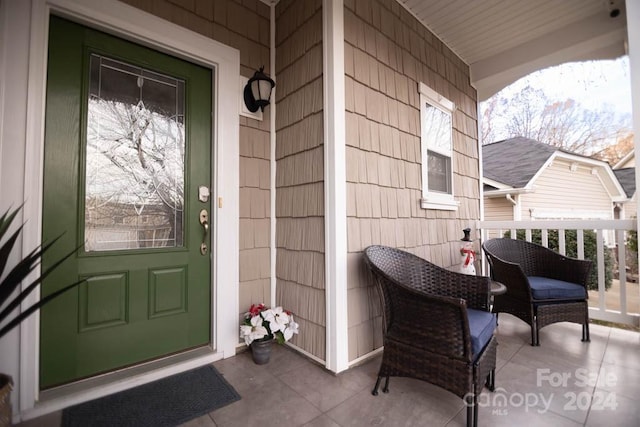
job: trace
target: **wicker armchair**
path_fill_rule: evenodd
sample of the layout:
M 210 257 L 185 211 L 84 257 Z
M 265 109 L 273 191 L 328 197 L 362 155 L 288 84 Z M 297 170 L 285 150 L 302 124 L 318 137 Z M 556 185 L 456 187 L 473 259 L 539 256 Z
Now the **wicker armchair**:
M 372 394 L 377 396 L 381 378 L 386 377 L 383 393 L 389 392 L 389 376 L 409 377 L 425 381 L 446 389 L 464 399 L 467 406 L 467 426 L 477 426 L 477 398 L 485 383 L 492 392 L 495 387 L 495 375 L 497 342 L 494 333 L 497 318 L 489 312 L 488 304 L 490 284 L 490 278 L 456 273 L 437 266 L 412 254 L 393 248 L 381 246 L 370 246 L 364 252 L 366 262 L 373 274 L 381 299 L 383 309 L 384 347 L 382 362 Z
M 507 293 L 494 296 L 493 313 L 507 312 L 519 318 L 531 326 L 531 346 L 539 346 L 539 329 L 553 323 L 565 321 L 582 324 L 582 341 L 590 341 L 589 328 L 587 282 L 592 261 L 569 258 L 543 246 L 534 243 L 506 238 L 487 240 L 483 245 L 491 271 L 491 278 L 506 285 Z

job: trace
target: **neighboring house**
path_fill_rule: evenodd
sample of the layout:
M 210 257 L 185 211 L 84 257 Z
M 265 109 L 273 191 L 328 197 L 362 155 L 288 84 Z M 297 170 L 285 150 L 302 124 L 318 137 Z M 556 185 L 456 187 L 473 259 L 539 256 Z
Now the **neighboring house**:
M 484 220 L 529 220 L 614 219 L 614 204 L 626 202 L 627 196 L 608 163 L 565 151 L 537 141 L 521 137 L 517 137 L 482 146 L 484 195 Z
M 73 248 L 93 234 L 106 243 L 69 261 L 43 293 L 78 276 L 91 277 L 89 284 L 55 301 L 0 341 L 0 371 L 13 375 L 16 385 L 12 398 L 18 421 L 232 356 L 245 345 L 238 338 L 239 322 L 251 303 L 279 304 L 294 312 L 301 332 L 290 341 L 293 347 L 337 374 L 377 354 L 382 345 L 382 320 L 378 297 L 362 262 L 362 250 L 373 243 L 407 249 L 445 268 L 458 264 L 461 233 L 480 219 L 480 185 L 477 104 L 516 79 L 540 68 L 573 60 L 615 57 L 625 53 L 626 20 L 611 18 L 600 0 L 553 2 L 451 2 L 447 0 L 152 0 L 0 0 L 0 186 L 2 210 L 24 203 L 22 253 L 26 253 L 46 239 L 66 231 L 60 245 Z M 270 106 L 254 115 L 242 109 L 242 83 L 261 67 L 277 82 Z M 596 175 L 613 195 L 619 190 L 595 163 Z M 112 109 L 108 119 L 100 109 L 87 112 L 94 101 Z M 586 173 L 583 158 L 575 156 L 578 173 Z M 86 222 L 85 211 L 98 217 L 96 225 Z M 114 187 L 130 193 L 113 200 Z M 123 220 L 104 218 L 108 211 L 119 213 Z M 640 55 L 635 44 L 629 44 L 629 56 Z M 566 161 L 559 153 L 550 170 Z M 109 240 L 125 241 L 116 251 Z M 632 18 L 640 14 L 628 5 Z
M 624 189 L 628 200 L 624 203 L 616 203 L 614 209 L 614 214 L 616 219 L 635 219 L 637 222 L 637 199 L 636 184 L 635 149 L 633 149 L 613 166 L 613 170 L 620 183 Z M 626 254 L 627 277 L 631 280 L 637 281 L 637 276 L 634 278 L 633 274 L 638 274 L 638 255 L 629 249 Z M 625 233 L 625 239 L 628 239 L 628 234 Z
M 636 178 L 635 175 L 635 150 L 632 150 L 615 165 L 613 166 L 613 170 L 618 180 L 622 186 L 627 196 L 627 200 L 625 203 L 616 205 L 615 209 L 616 219 L 631 219 L 637 216 Z

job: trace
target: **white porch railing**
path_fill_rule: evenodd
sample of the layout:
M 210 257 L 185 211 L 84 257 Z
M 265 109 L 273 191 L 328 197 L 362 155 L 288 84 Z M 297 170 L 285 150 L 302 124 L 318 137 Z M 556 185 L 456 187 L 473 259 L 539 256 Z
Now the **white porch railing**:
M 540 230 L 541 242 L 543 246 L 549 246 L 549 233 L 552 229 L 557 231 L 559 252 L 564 255 L 567 253 L 566 230 L 576 230 L 576 247 L 577 258 L 585 259 L 585 230 L 590 230 L 596 233 L 596 259 L 592 259 L 597 267 L 598 290 L 589 291 L 589 298 L 590 318 L 640 326 L 640 286 L 638 282 L 637 257 L 635 253 L 634 271 L 627 271 L 627 248 L 625 244 L 628 230 L 636 230 L 636 220 L 552 220 L 550 221 L 478 221 L 476 227 L 480 230 L 482 242 L 490 238 L 503 237 L 506 231 L 510 231 L 512 236 L 516 236 L 516 230 L 524 230 L 526 241 L 532 241 L 533 235 L 532 230 Z M 617 277 L 613 279 L 611 288 L 606 291 L 605 280 L 605 251 L 613 251 L 612 255 L 617 256 Z M 483 256 L 482 268 L 483 274 L 488 274 L 488 267 Z M 632 274 L 636 281 L 628 280 Z

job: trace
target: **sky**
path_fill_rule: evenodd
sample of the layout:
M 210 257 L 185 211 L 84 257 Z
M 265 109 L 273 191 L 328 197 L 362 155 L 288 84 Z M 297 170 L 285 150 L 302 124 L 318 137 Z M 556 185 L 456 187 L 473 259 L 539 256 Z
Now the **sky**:
M 576 63 L 569 63 L 545 69 L 534 73 L 520 80 L 528 80 L 537 87 L 543 88 L 548 94 L 561 99 L 572 98 L 589 107 L 596 109 L 603 103 L 609 104 L 616 110 L 622 113 L 631 113 L 631 97 L 628 55 L 615 60 L 588 61 Z M 514 85 L 523 84 L 519 80 Z
M 620 115 L 627 118 L 629 129 L 631 125 L 631 98 L 629 64 L 628 55 L 614 60 L 591 61 L 568 63 L 535 72 L 518 80 L 495 95 L 499 97 L 510 98 L 528 85 L 544 91 L 550 99 L 563 101 L 570 98 L 575 100 L 586 108 L 596 110 L 603 109 L 605 104 Z

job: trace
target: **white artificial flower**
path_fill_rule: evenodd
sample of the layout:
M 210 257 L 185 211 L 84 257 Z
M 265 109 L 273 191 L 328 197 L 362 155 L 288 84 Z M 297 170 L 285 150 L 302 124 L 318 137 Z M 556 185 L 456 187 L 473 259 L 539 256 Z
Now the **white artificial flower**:
M 261 312 L 261 317 L 262 315 L 263 319 L 269 322 L 272 321 L 275 316 L 274 310 L 272 309 L 267 309 Z
M 267 309 L 261 304 L 257 306 L 252 305 L 250 311 L 245 314 L 245 324 L 240 325 L 240 336 L 248 346 L 255 340 L 259 340 L 269 338 L 275 338 L 280 343 L 290 340 L 294 334 L 298 334 L 299 326 L 294 320 L 292 315 L 281 307 Z
M 262 326 L 263 320 L 260 315 L 259 315 L 252 317 L 250 321 L 252 327 L 256 328 L 254 327 Z
M 278 331 L 284 332 L 289 322 L 289 316 L 280 306 L 268 311 L 270 311 L 269 326 L 271 330 L 274 334 Z
M 267 330 L 264 326 L 260 325 L 261 326 L 254 327 L 251 333 L 250 338 L 251 336 L 251 341 L 261 339 L 267 336 L 268 335 L 268 331 Z
M 246 344 L 248 345 L 250 344 L 249 337 L 252 331 L 252 326 L 248 325 L 241 325 L 240 328 L 240 338 L 244 339 Z
M 289 315 L 289 321 L 288 325 L 284 331 L 283 330 L 283 334 L 285 341 L 287 341 L 292 338 L 293 334 L 298 334 L 298 330 L 299 326 L 293 319 L 293 315 Z
M 253 316 L 250 321 L 251 325 L 241 325 L 240 330 L 240 336 L 244 339 L 246 344 L 250 345 L 252 341 L 256 340 L 261 339 L 268 335 L 268 331 L 262 324 L 262 318 L 259 316 Z

